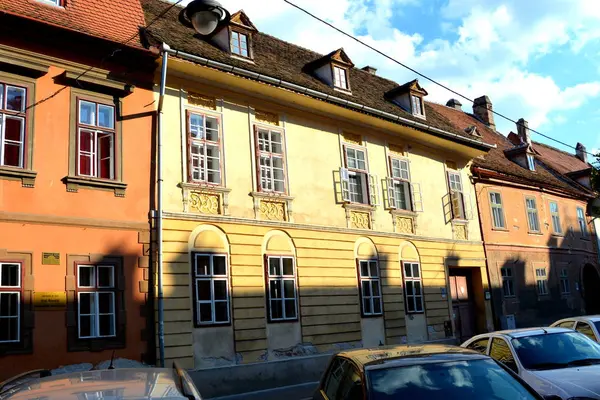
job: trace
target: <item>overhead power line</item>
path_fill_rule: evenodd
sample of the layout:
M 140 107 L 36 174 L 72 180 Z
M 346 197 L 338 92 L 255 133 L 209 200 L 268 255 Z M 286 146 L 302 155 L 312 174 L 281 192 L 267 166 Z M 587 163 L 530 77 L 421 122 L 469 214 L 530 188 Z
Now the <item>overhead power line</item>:
M 428 76 L 388 55 L 382 51 L 361 40 L 353 35 L 348 33 L 329 22 L 321 18 L 302 7 L 288 0 L 282 0 L 286 3 L 335 30 L 340 33 L 357 42 L 395 63 L 423 78 L 441 87 L 459 97 L 474 104 L 474 100 L 454 90 L 440 82 Z M 570 148 L 576 150 L 576 147 L 542 133 L 529 127 L 529 130 L 543 137 Z M 491 110 L 492 113 L 517 125 L 517 121 L 497 111 Z M 587 154 L 595 157 L 597 155 L 586 151 Z

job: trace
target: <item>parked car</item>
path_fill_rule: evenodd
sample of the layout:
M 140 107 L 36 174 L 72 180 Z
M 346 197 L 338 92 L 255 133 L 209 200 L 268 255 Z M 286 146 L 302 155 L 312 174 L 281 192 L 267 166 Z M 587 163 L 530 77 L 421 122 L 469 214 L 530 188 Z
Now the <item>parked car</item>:
M 577 330 L 579 332 L 587 336 L 591 339 L 597 342 L 600 342 L 600 315 L 594 315 L 590 316 L 583 316 L 567 318 L 559 320 L 550 325 L 552 327 L 560 327 Z
M 490 356 L 506 365 L 543 396 L 556 395 L 563 399 L 600 399 L 600 345 L 582 334 L 569 329 L 556 327 L 534 328 L 500 331 L 478 335 L 465 342 L 461 346 Z
M 188 373 L 174 365 L 173 369 L 163 368 L 142 368 L 95 370 L 50 376 L 48 371 L 38 370 L 19 375 L 4 382 L 0 383 L 0 399 L 30 399 L 34 398 L 47 400 L 60 399 L 111 399 L 115 400 L 126 399 L 171 399 L 176 400 L 183 399 L 202 400 Z M 22 382 L 14 386 L 14 382 Z
M 450 400 L 455 399 L 466 400 L 473 399 L 518 400 L 543 399 L 534 390 L 506 367 L 487 356 L 455 346 L 424 345 L 422 346 L 393 346 L 354 350 L 339 353 L 333 357 L 314 395 L 312 400 L 362 400 L 421 399 L 434 400 L 439 399 Z

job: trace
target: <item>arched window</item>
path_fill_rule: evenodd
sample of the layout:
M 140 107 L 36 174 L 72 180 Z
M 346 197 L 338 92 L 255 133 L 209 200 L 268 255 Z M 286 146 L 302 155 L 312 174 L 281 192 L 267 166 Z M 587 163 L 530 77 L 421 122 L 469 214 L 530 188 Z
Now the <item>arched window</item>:
M 273 231 L 266 234 L 263 252 L 264 256 L 266 285 L 266 291 L 268 318 L 269 322 L 276 322 L 293 321 L 298 320 L 297 267 L 296 269 L 295 250 L 292 241 L 286 233 L 279 231 Z

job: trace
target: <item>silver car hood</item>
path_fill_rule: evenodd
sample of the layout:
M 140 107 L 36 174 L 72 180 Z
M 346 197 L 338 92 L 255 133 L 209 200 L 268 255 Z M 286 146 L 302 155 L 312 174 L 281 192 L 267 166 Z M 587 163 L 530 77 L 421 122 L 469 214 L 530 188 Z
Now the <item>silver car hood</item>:
M 565 397 L 572 397 L 579 396 L 600 399 L 600 365 L 595 365 L 591 366 L 587 366 L 538 371 L 529 371 L 531 375 L 537 378 L 538 382 L 530 382 L 534 388 L 543 394 L 556 394 Z

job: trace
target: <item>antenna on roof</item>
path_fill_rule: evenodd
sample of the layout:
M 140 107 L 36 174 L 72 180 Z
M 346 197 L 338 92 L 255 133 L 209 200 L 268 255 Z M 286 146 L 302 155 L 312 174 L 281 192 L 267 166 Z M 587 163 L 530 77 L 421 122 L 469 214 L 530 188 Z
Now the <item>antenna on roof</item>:
M 545 334 L 549 334 L 548 333 L 544 327 L 541 327 L 541 329 Z

